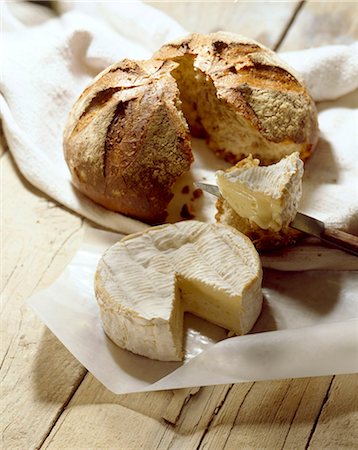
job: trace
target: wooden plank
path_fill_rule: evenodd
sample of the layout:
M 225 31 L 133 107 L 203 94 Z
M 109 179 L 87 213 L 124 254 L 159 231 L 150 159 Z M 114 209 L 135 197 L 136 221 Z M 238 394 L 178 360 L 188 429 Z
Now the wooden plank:
M 203 440 L 200 448 L 207 449 L 227 448 L 231 449 L 240 448 L 247 448 L 251 449 L 262 448 L 263 444 L 265 449 L 287 448 L 304 449 L 310 435 L 314 422 L 320 411 L 321 406 L 330 385 L 331 377 L 321 377 L 312 379 L 283 380 L 267 382 L 256 382 L 244 396 L 243 385 L 235 385 L 228 396 L 220 412 L 212 423 Z
M 230 386 L 222 386 L 201 388 L 195 395 L 190 397 L 190 401 L 184 405 L 183 410 L 175 426 L 164 420 L 167 415 L 167 410 L 176 395 L 181 397 L 183 392 L 164 391 L 151 393 L 116 395 L 112 394 L 107 390 L 93 377 L 89 373 L 66 408 L 44 443 L 42 449 L 95 448 L 109 448 L 116 442 L 117 448 L 130 449 L 136 449 L 143 448 L 144 442 L 147 449 L 189 449 L 196 448 L 199 444 L 203 433 L 210 422 L 219 404 L 222 403 Z
M 288 429 L 282 448 L 282 450 L 298 449 L 305 449 L 308 443 L 316 421 L 319 416 L 323 403 L 329 390 L 334 377 L 318 377 L 307 379 L 306 387 L 302 395 L 291 423 Z
M 95 378 L 88 374 L 41 448 L 46 449 L 55 449 L 84 448 L 91 449 L 102 448 L 139 449 L 144 443 L 151 442 L 160 429 L 164 430 L 167 425 L 161 418 L 173 394 L 169 391 L 154 393 L 119 395 L 112 394 L 98 382 Z
M 163 419 L 167 422 L 175 425 L 179 418 L 181 412 L 186 403 L 189 401 L 192 396 L 199 392 L 200 386 L 195 388 L 190 388 L 173 390 L 173 395 L 172 399 L 168 405 L 164 414 Z
M 146 2 L 152 6 L 161 10 L 176 20 L 185 28 L 190 32 L 208 33 L 221 30 L 233 32 L 250 37 L 273 49 L 281 38 L 282 33 L 290 23 L 291 19 L 300 3 L 299 1 L 295 0 L 290 2 L 248 2 L 202 2 L 198 1 L 178 2 Z
M 309 442 L 309 448 L 313 450 L 326 449 L 330 449 L 334 450 L 340 448 L 352 449 L 357 448 L 358 442 L 358 374 L 335 377 L 324 404 L 315 429 Z
M 20 448 L 35 448 L 46 435 L 67 401 L 77 387 L 85 372 L 83 368 L 59 341 L 54 337 L 29 308 L 24 304 L 24 300 L 37 290 L 53 281 L 69 260 L 81 237 L 82 222 L 80 218 L 64 210 L 33 189 L 16 171 L 9 152 L 6 152 L 1 159 L 2 182 L 4 191 L 2 205 L 2 287 L 1 346 L 2 362 L 0 372 L 2 389 L 1 394 L 1 425 L 3 432 L 3 448 L 9 449 Z
M 286 35 L 280 47 L 280 51 L 288 51 L 334 44 L 349 44 L 358 39 L 358 2 L 321 2 L 311 1 L 305 3 L 304 7 L 298 13 L 293 24 Z
M 199 448 L 203 436 L 210 425 L 213 419 L 220 409 L 233 385 L 222 385 L 220 386 L 211 386 L 202 388 L 197 395 L 191 398 L 183 410 L 175 427 L 169 426 L 164 430 L 164 433 L 160 433 L 155 436 L 155 440 L 148 445 L 148 448 L 156 448 L 159 450 L 166 450 L 169 448 L 175 450 L 180 450 L 185 449 L 189 450 Z M 246 383 L 243 388 L 249 389 Z

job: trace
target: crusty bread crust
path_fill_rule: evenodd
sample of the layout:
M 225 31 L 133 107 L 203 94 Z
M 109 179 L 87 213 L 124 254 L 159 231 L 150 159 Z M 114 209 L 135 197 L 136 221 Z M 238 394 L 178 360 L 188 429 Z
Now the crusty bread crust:
M 270 164 L 298 150 L 303 161 L 309 157 L 318 139 L 317 111 L 315 105 L 302 80 L 277 54 L 255 41 L 232 33 L 218 32 L 205 35 L 194 34 L 163 46 L 153 57 L 166 61 L 175 61 L 179 63 L 190 54 L 193 61 L 193 67 L 196 72 L 196 79 L 201 72 L 204 83 L 211 81 L 216 91 L 216 96 L 226 107 L 226 111 L 236 112 L 236 117 L 232 119 L 223 113 L 216 124 L 216 129 L 210 126 L 216 116 L 204 111 L 208 117 L 197 117 L 193 124 L 194 132 L 199 122 L 204 126 L 201 135 L 206 135 L 209 145 L 217 154 L 234 163 L 251 153 L 254 157 L 258 157 L 262 164 Z M 233 121 L 239 121 L 251 138 L 241 145 L 242 136 L 236 141 L 231 138 L 234 126 Z M 222 133 L 217 132 L 217 127 L 222 128 Z M 223 139 L 221 135 L 226 135 L 228 139 Z
M 289 227 L 276 232 L 269 230 L 264 230 L 254 223 L 247 219 L 239 216 L 223 198 L 219 198 L 216 203 L 217 212 L 215 217 L 217 222 L 234 228 L 246 235 L 251 240 L 258 251 L 261 252 L 269 251 L 283 247 L 293 245 L 298 241 L 304 237 L 304 233 Z
M 185 119 L 178 108 L 179 94 L 175 81 L 170 73 L 176 63 L 153 61 L 137 61 L 123 60 L 104 71 L 82 94 L 74 106 L 69 118 L 64 137 L 64 154 L 72 175 L 74 185 L 83 193 L 96 202 L 107 208 L 149 223 L 159 223 L 164 221 L 166 216 L 166 207 L 173 195 L 171 191 L 173 184 L 182 173 L 188 170 L 193 159 L 188 128 Z
M 148 61 L 123 60 L 106 69 L 86 88 L 73 107 L 64 134 L 64 153 L 75 186 L 91 199 L 107 208 L 151 224 L 165 221 L 167 206 L 172 197 L 172 186 L 183 173 L 188 171 L 193 160 L 188 123 L 192 134 L 206 138 L 209 145 L 218 155 L 233 163 L 250 154 L 259 158 L 262 164 L 270 164 L 297 150 L 304 161 L 311 153 L 318 137 L 317 115 L 314 103 L 300 79 L 273 52 L 254 41 L 234 34 L 221 32 L 207 35 L 193 34 L 176 42 L 165 45 Z

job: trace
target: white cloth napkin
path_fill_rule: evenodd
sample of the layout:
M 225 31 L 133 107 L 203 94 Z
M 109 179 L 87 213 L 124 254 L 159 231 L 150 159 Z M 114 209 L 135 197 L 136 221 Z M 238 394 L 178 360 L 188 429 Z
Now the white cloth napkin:
M 11 152 L 20 170 L 28 181 L 55 200 L 81 215 L 107 228 L 123 233 L 130 233 L 146 228 L 145 224 L 106 210 L 84 197 L 72 187 L 69 172 L 62 154 L 62 134 L 71 106 L 83 89 L 99 71 L 120 58 L 127 57 L 137 59 L 146 58 L 163 43 L 188 33 L 181 26 L 158 10 L 142 3 L 74 3 L 75 6 L 59 2 L 64 14 L 57 17 L 32 4 L 3 5 L 3 34 L 5 63 L 0 84 L 0 112 L 5 135 Z M 303 211 L 353 232 L 358 232 L 358 190 L 356 182 L 358 171 L 357 125 L 358 43 L 350 45 L 326 47 L 282 54 L 283 58 L 302 74 L 315 99 L 323 102 L 320 107 L 321 142 L 307 167 L 304 185 Z
M 358 41 L 350 45 L 330 45 L 319 48 L 313 48 L 297 52 L 287 52 L 280 55 L 302 75 L 312 96 L 316 102 L 336 99 L 353 91 L 358 88 Z

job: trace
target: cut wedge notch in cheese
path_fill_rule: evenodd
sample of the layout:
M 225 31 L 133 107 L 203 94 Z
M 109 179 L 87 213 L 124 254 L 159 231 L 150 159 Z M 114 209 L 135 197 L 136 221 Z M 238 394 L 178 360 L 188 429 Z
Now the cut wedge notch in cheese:
M 186 221 L 177 223 L 153 227 L 143 232 L 128 236 L 107 250 L 100 260 L 95 277 L 95 289 L 105 332 L 118 346 L 147 357 L 165 361 L 178 361 L 183 359 L 183 313 L 187 311 L 238 334 L 245 334 L 251 329 L 260 313 L 262 305 L 262 269 L 258 254 L 250 240 L 241 233 L 231 228 L 218 224 L 209 224 L 196 221 Z
M 286 229 L 295 217 L 302 192 L 303 163 L 296 152 L 269 166 L 259 166 L 259 160 L 254 159 L 250 156 L 228 170 L 216 172 L 216 180 L 222 196 L 240 217 L 248 219 L 264 230 L 278 231 L 282 229 Z

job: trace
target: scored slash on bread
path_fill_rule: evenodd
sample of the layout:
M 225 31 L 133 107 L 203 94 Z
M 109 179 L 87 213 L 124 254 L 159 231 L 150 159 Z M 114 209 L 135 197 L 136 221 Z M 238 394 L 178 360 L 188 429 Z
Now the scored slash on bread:
M 188 128 L 184 118 L 178 107 L 179 101 L 179 91 L 170 72 L 176 64 L 157 61 L 136 61 L 124 60 L 112 66 L 103 73 L 86 89 L 73 108 L 65 132 L 64 148 L 66 160 L 71 171 L 74 184 L 82 192 L 96 202 L 107 208 L 149 223 L 162 222 L 166 216 L 166 207 L 172 197 L 171 189 L 173 184 L 184 172 L 189 170 L 193 157 L 191 150 Z
M 159 223 L 165 220 L 167 206 L 173 195 L 172 188 L 177 179 L 188 170 L 193 160 L 189 130 L 192 135 L 205 137 L 209 146 L 216 154 L 233 163 L 250 154 L 260 159 L 263 164 L 270 164 L 297 150 L 304 161 L 311 153 L 317 140 L 317 112 L 313 101 L 299 77 L 272 51 L 252 40 L 234 34 L 221 32 L 206 35 L 194 34 L 175 42 L 165 45 L 148 61 L 123 60 L 104 70 L 82 94 L 73 107 L 64 135 L 64 152 L 75 186 L 91 199 L 107 208 L 149 223 Z

